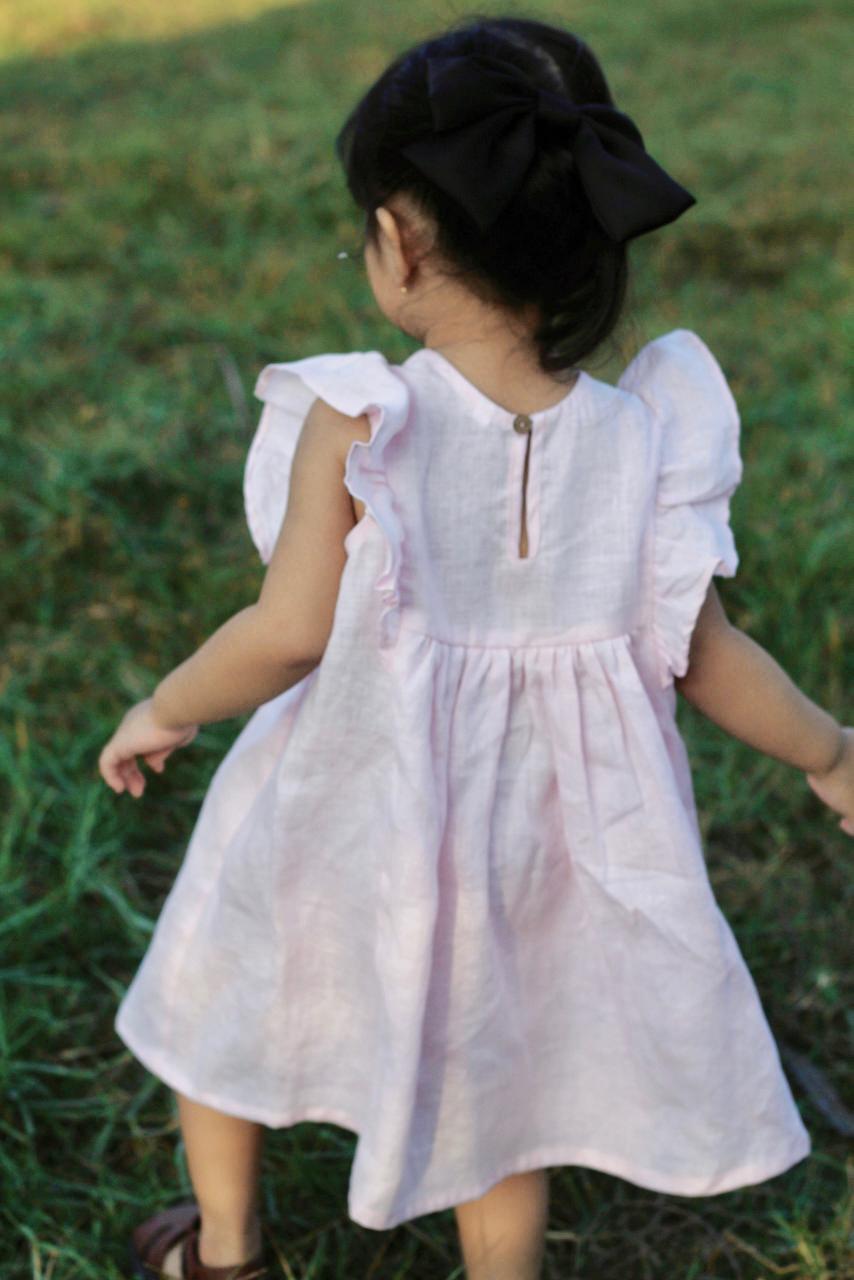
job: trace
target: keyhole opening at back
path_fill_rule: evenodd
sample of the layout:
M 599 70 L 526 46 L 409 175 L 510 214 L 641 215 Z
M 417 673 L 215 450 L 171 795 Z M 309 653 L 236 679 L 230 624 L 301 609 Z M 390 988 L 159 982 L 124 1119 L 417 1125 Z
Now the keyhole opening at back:
M 527 495 L 530 453 L 533 423 L 529 415 L 519 414 L 514 418 L 513 427 L 516 432 L 526 436 L 522 484 L 520 532 L 519 539 L 519 558 L 528 558 L 527 505 Z

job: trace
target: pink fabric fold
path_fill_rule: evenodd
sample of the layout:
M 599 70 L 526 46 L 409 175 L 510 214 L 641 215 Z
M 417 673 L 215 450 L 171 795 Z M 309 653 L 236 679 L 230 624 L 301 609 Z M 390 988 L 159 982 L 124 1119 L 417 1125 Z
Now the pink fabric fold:
M 740 419 L 737 406 L 720 366 L 706 345 L 689 330 L 675 330 L 666 342 L 648 344 L 624 372 L 618 385 L 640 396 L 650 407 L 660 433 L 660 468 L 656 493 L 653 622 L 662 686 L 687 673 L 691 637 L 712 576 L 734 577 L 739 560 L 730 523 L 730 498 L 742 479 L 743 467 L 739 451 Z M 673 343 L 678 343 L 679 359 L 672 358 Z
M 403 529 L 385 473 L 383 454 L 393 437 L 405 426 L 409 407 L 409 389 L 378 352 L 369 352 L 332 356 L 318 356 L 266 366 L 256 381 L 255 394 L 265 405 L 248 457 L 243 480 L 248 526 L 264 563 L 269 562 L 286 510 L 292 460 L 305 415 L 318 395 L 340 412 L 355 417 L 367 414 L 370 424 L 370 440 L 352 442 L 346 461 L 344 483 L 352 495 L 366 504 L 367 512 L 386 540 L 385 563 L 374 584 L 383 604 L 379 615 L 380 647 L 394 644 L 398 623 L 397 575 L 400 567 Z M 361 520 L 344 541 L 348 553 L 363 531 Z

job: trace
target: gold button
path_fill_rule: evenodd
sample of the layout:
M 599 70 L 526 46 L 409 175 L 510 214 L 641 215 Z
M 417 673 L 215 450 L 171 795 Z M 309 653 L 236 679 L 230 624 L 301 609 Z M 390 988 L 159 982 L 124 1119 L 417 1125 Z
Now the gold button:
M 518 414 L 514 419 L 513 426 L 516 431 L 520 433 L 526 433 L 532 431 L 532 422 L 530 416 L 522 414 Z

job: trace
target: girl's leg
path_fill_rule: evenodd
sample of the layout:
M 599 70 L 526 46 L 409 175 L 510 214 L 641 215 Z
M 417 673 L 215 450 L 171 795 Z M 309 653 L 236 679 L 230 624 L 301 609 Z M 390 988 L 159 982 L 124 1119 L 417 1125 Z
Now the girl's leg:
M 261 1248 L 261 1236 L 258 1212 L 259 1180 L 264 1131 L 260 1124 L 225 1114 L 176 1093 L 189 1173 L 201 1215 L 199 1254 L 202 1264 L 224 1266 L 249 1261 Z M 165 1259 L 167 1274 L 180 1276 L 179 1245 Z
M 548 1212 L 549 1185 L 547 1169 L 540 1169 L 507 1176 L 479 1198 L 456 1206 L 455 1211 L 467 1280 L 539 1280 L 543 1260 Z

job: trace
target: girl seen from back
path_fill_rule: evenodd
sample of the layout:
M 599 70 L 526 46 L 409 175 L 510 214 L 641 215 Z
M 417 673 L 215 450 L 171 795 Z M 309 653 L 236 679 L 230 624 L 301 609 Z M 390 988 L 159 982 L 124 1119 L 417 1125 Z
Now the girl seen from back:
M 728 620 L 712 579 L 737 572 L 729 502 L 742 477 L 738 411 L 722 369 L 700 336 L 680 327 L 645 344 L 613 387 L 579 368 L 616 330 L 626 294 L 628 242 L 677 220 L 696 200 L 653 160 L 635 123 L 615 106 L 597 58 L 579 36 L 533 20 L 478 17 L 399 55 L 354 108 L 336 142 L 350 191 L 365 218 L 365 269 L 379 310 L 419 346 L 396 366 L 376 351 L 312 355 L 265 367 L 255 389 L 264 407 L 245 471 L 246 518 L 267 571 L 259 595 L 127 713 L 99 757 L 103 778 L 117 793 L 144 794 L 139 758 L 156 771 L 205 724 L 255 710 L 213 776 L 179 872 L 115 1022 L 123 1042 L 175 1093 L 195 1200 L 150 1215 L 132 1234 L 136 1275 L 241 1280 L 269 1275 L 258 1211 L 263 1132 L 308 1120 L 338 1124 L 357 1134 L 347 1205 L 353 1221 L 380 1230 L 453 1205 L 468 1280 L 534 1280 L 542 1271 L 550 1166 L 585 1165 L 666 1194 L 710 1195 L 767 1180 L 811 1151 L 755 987 L 707 877 L 686 750 L 675 721 L 677 691 L 728 733 L 796 769 L 854 835 L 854 733 L 800 692 L 771 656 Z

